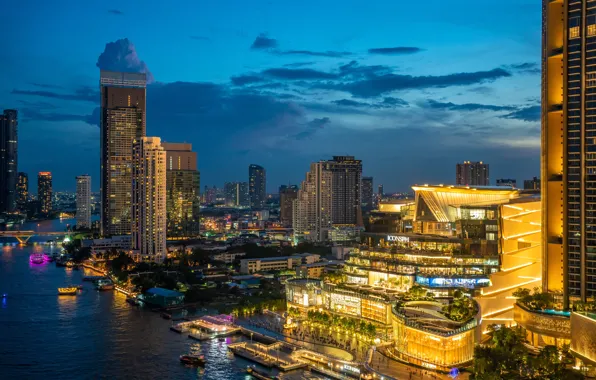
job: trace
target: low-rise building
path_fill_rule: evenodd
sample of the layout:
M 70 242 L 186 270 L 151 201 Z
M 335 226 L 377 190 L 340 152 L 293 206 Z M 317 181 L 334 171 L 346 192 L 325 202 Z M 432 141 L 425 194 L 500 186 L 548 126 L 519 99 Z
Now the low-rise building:
M 103 253 L 108 252 L 113 250 L 120 251 L 124 251 L 128 252 L 131 248 L 132 241 L 131 239 L 131 235 L 120 235 L 118 236 L 114 236 L 110 238 L 96 239 L 86 239 L 82 241 L 82 247 L 90 247 L 92 254 Z
M 292 269 L 302 264 L 310 264 L 319 261 L 321 255 L 307 253 L 297 254 L 298 255 L 276 257 L 245 259 L 241 259 L 240 273 L 245 274 L 250 274 L 260 272 L 277 271 L 289 269 Z
M 177 305 L 181 305 L 184 301 L 184 294 L 179 292 L 167 289 L 161 288 L 150 288 L 146 293 L 142 295 L 142 301 L 148 304 L 163 307 Z
M 307 264 L 303 264 L 296 267 L 296 276 L 300 278 L 321 278 L 325 273 L 339 271 L 343 265 L 343 261 L 320 261 L 315 263 Z
M 213 255 L 212 258 L 214 260 L 224 262 L 227 264 L 232 264 L 237 258 L 245 256 L 247 254 L 244 252 L 224 252 Z

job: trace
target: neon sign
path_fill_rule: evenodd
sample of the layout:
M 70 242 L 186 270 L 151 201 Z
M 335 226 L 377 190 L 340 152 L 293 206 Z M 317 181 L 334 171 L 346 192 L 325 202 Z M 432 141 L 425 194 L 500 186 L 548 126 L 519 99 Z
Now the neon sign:
M 490 286 L 490 280 L 486 278 L 452 278 L 434 277 L 430 278 L 421 276 L 416 276 L 416 283 L 420 285 L 431 287 L 456 287 L 473 288 L 485 286 Z
M 387 241 L 393 241 L 403 243 L 408 243 L 409 241 L 409 237 L 405 236 L 401 236 L 389 235 L 387 237 Z

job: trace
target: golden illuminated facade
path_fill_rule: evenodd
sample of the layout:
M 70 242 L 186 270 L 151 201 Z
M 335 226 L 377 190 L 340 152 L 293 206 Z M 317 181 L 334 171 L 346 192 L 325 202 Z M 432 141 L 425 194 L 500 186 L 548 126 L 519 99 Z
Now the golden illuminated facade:
M 416 302 L 407 302 L 402 307 L 394 307 L 392 315 L 394 345 L 390 348 L 389 353 L 399 359 L 415 365 L 439 371 L 448 372 L 454 367 L 462 366 L 473 360 L 475 343 L 478 336 L 478 315 L 473 317 L 469 320 L 461 323 L 454 322 L 437 312 L 441 308 L 441 304 L 437 302 L 420 301 Z
M 485 334 L 489 325 L 494 324 L 503 324 L 508 326 L 514 324 L 514 307 L 515 299 L 512 294 L 519 288 L 528 288 L 541 287 L 542 255 L 541 206 L 540 199 L 536 196 L 525 196 L 499 206 L 500 224 L 499 240 L 500 246 L 500 270 L 490 276 L 491 285 L 482 289 L 480 294 L 474 299 L 479 303 L 482 317 L 482 330 Z
M 132 247 L 135 252 L 137 260 L 162 262 L 166 254 L 166 153 L 161 144 L 160 137 L 144 137 L 133 142 L 133 153 L 132 193 L 133 197 L 132 208 L 133 215 L 132 232 Z
M 545 231 L 543 239 L 544 252 L 543 287 L 550 292 L 563 292 L 563 305 L 566 309 L 575 302 L 593 300 L 596 294 L 596 260 L 592 260 L 596 252 L 596 139 L 596 110 L 594 98 L 596 94 L 596 68 L 591 58 L 596 42 L 596 4 L 590 0 L 543 0 L 543 34 L 542 117 L 542 156 L 541 169 L 543 200 L 543 223 Z
M 100 138 L 100 169 L 101 179 L 100 183 L 101 201 L 101 233 L 106 236 L 131 234 L 131 206 L 132 196 L 131 192 L 132 172 L 132 148 L 133 140 L 142 138 L 145 134 L 146 84 L 146 74 L 121 73 L 102 71 L 100 75 L 101 103 Z

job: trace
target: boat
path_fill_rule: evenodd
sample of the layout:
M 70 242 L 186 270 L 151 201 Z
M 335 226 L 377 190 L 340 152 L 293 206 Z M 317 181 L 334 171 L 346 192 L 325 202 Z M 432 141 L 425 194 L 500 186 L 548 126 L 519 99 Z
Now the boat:
M 75 263 L 74 262 L 69 260 L 69 262 L 68 260 L 65 264 L 65 266 L 68 268 L 73 268 L 75 267 Z
M 263 371 L 257 369 L 256 366 L 248 366 L 246 372 L 252 376 L 258 379 L 265 380 L 276 380 L 279 378 L 276 376 L 272 376 Z
M 58 288 L 58 291 L 59 295 L 76 295 L 78 289 L 75 287 L 64 287 L 62 288 Z
M 97 286 L 97 289 L 101 291 L 108 290 L 112 290 L 114 289 L 114 285 L 110 283 L 105 283 L 107 284 L 101 284 Z
M 35 253 L 30 255 L 30 262 L 36 264 L 43 264 L 45 261 L 45 256 L 41 253 Z
M 206 362 L 206 361 L 203 355 L 198 356 L 196 355 L 181 355 L 179 359 L 181 363 L 189 365 L 198 366 L 204 366 Z

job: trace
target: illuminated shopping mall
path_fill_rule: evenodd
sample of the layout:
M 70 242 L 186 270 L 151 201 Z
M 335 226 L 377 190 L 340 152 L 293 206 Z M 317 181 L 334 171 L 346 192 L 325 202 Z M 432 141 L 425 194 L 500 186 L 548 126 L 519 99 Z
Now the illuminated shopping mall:
M 289 282 L 287 287 L 288 305 L 305 311 L 311 308 L 320 308 L 336 314 L 360 318 L 374 323 L 396 342 L 390 351 L 398 358 L 423 367 L 445 371 L 473 360 L 474 343 L 480 342 L 490 323 L 514 325 L 514 291 L 521 287 L 532 288 L 541 284 L 541 264 L 540 197 L 535 191 L 527 192 L 507 187 L 413 186 L 415 199 L 382 204 L 376 212 L 372 213 L 370 226 L 363 235 L 362 244 L 354 249 L 343 268 L 344 282 L 340 284 L 322 283 L 318 280 L 296 280 Z M 450 303 L 458 290 L 462 290 L 468 299 L 473 298 L 474 315 L 463 321 L 450 320 L 441 309 Z M 420 303 L 409 301 L 397 308 L 406 293 L 415 285 L 431 298 Z

